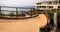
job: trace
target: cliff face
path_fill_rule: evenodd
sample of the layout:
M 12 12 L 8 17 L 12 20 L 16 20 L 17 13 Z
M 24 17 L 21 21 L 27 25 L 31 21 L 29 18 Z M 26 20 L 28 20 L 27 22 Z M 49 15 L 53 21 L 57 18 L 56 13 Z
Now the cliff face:
M 44 14 L 40 14 L 39 16 L 34 18 L 26 19 L 14 20 L 8 20 L 0 19 L 0 32 L 39 32 L 39 28 L 44 27 L 47 23 L 47 19 L 45 15 Z

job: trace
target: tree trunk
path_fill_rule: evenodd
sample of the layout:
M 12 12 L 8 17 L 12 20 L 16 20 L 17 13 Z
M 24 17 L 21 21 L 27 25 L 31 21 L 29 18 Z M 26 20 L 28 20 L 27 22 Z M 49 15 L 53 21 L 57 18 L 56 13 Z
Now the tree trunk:
M 54 24 L 53 31 L 51 32 L 57 32 L 57 12 L 54 12 Z

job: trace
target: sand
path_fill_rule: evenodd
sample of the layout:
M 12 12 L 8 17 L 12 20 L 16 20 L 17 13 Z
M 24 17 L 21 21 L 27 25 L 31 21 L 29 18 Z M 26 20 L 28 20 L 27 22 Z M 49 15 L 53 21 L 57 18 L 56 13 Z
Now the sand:
M 37 17 L 28 19 L 24 19 L 12 20 L 0 19 L 0 32 L 39 32 L 39 28 L 40 28 L 46 25 L 47 23 L 47 19 L 45 15 L 43 14 L 41 14 Z

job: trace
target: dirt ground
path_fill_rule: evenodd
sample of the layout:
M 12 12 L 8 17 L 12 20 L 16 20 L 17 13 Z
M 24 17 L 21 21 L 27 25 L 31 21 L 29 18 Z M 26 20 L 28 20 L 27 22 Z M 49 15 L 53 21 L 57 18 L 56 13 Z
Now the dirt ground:
M 45 15 L 43 14 L 41 14 L 37 17 L 28 19 L 24 19 L 12 20 L 0 19 L 0 32 L 39 32 L 39 28 L 40 28 L 46 25 L 47 24 L 47 20 Z

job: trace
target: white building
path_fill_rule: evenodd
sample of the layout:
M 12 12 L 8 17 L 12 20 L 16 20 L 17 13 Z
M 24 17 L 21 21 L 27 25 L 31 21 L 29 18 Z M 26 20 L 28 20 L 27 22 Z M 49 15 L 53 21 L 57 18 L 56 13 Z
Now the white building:
M 60 0 L 45 0 L 44 2 L 40 2 L 36 3 L 36 8 L 40 9 L 41 10 L 51 9 L 55 9 L 60 8 Z

